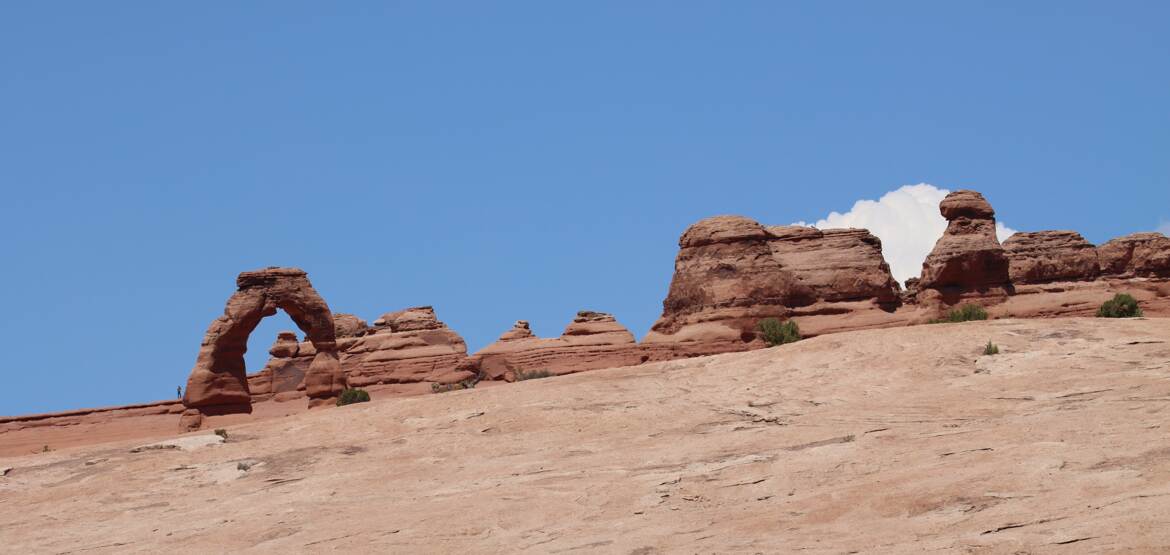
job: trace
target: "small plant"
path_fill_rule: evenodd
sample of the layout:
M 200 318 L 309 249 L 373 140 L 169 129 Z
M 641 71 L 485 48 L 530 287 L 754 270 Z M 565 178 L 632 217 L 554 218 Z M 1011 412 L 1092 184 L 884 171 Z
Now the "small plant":
M 521 381 L 551 377 L 556 375 L 549 371 L 541 369 L 529 371 L 518 370 L 514 370 L 515 381 Z
M 993 344 L 990 339 L 984 349 L 983 354 L 986 355 L 995 355 L 999 354 L 999 350 L 998 345 Z
M 757 328 L 766 344 L 770 347 L 795 342 L 801 339 L 799 328 L 795 321 L 789 320 L 782 322 L 776 318 L 765 318 L 758 323 Z
M 46 453 L 52 451 L 48 445 L 46 444 L 47 445 L 43 445 L 43 447 L 41 451 L 42 453 Z
M 220 428 L 214 430 L 214 434 L 221 437 L 222 438 L 226 441 L 228 438 L 228 433 L 226 429 Z
M 984 320 L 988 320 L 988 315 L 985 309 L 979 305 L 971 304 L 965 304 L 957 308 L 951 310 L 941 319 L 932 320 L 930 323 L 954 323 L 970 321 Z
M 342 406 L 355 403 L 368 402 L 370 401 L 370 395 L 364 389 L 345 389 L 342 392 L 336 403 L 337 406 Z
M 1095 316 L 1106 318 L 1120 318 L 1141 317 L 1143 313 L 1135 298 L 1128 294 L 1120 293 L 1101 305 Z

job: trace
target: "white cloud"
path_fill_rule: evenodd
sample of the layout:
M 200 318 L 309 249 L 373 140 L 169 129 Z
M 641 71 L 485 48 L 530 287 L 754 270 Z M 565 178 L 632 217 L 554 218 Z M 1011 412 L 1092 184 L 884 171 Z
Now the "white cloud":
M 832 212 L 826 217 L 813 223 L 799 222 L 794 225 L 811 225 L 821 229 L 836 228 L 865 228 L 881 239 L 884 257 L 890 265 L 892 273 L 897 280 L 904 282 L 907 278 L 920 276 L 922 263 L 946 228 L 947 223 L 939 211 L 939 202 L 951 191 L 923 183 L 916 185 L 907 185 L 885 194 L 878 200 L 858 200 L 847 213 Z M 1001 242 L 1017 231 L 997 222 L 997 236 Z

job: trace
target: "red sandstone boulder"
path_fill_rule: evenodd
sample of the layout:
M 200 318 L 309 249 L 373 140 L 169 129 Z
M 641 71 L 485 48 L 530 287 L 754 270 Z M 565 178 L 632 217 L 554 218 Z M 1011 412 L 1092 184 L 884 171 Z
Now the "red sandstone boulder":
M 1009 266 L 1007 255 L 997 239 L 994 211 L 978 191 L 960 190 L 947 195 L 940 204 L 940 212 L 948 221 L 948 227 L 924 263 L 918 285 L 920 299 L 933 301 L 940 298 L 945 304 L 953 304 L 961 299 L 977 297 L 1004 297 L 1010 289 Z
M 1101 245 L 1097 249 L 1101 273 L 1108 276 L 1129 277 L 1170 277 L 1170 239 L 1160 233 L 1149 232 L 1147 233 L 1136 233 L 1111 240 Z
M 442 329 L 447 326 L 438 320 L 432 306 L 419 306 L 384 314 L 374 322 L 375 329 L 396 332 Z
M 334 325 L 338 339 L 345 338 L 359 337 L 368 333 L 369 327 L 365 321 L 352 314 L 339 313 L 334 315 Z
M 1003 242 L 1003 247 L 1009 259 L 1009 276 L 1014 284 L 1041 283 L 1059 281 L 1079 281 L 1095 279 L 1099 273 L 1097 249 L 1078 233 L 1071 231 L 1042 231 L 1040 232 L 1018 232 Z

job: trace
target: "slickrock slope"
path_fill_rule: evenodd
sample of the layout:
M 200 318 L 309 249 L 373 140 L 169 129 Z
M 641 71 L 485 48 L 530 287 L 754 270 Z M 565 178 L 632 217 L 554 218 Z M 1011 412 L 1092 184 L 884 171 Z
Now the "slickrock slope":
M 185 410 L 180 401 L 173 400 L 133 405 L 73 410 L 53 413 L 33 414 L 9 417 L 0 417 L 0 457 L 41 452 L 46 447 L 54 449 L 64 445 L 83 445 L 127 439 L 139 439 L 170 436 L 176 434 L 178 414 Z
M 875 330 L 828 335 L 773 349 L 596 371 L 493 388 L 373 402 L 228 428 L 228 443 L 187 441 L 172 449 L 131 450 L 147 442 L 125 442 L 0 459 L 0 528 L 6 551 L 103 553 L 310 552 L 756 553 L 937 552 L 1038 553 L 1163 553 L 1170 550 L 1170 448 L 1165 419 L 1170 388 L 1170 320 L 1009 320 Z M 988 338 L 1000 346 L 1002 355 L 980 356 Z
M 1057 281 L 1078 281 L 1095 279 L 1100 272 L 1098 261 L 1097 249 L 1078 233 L 1071 231 L 1042 231 L 1038 232 L 1016 232 L 1002 244 L 1009 260 L 1009 273 L 1012 282 L 1016 284 L 1043 283 Z
M 811 334 L 892 324 L 900 320 L 887 312 L 898 303 L 898 287 L 882 257 L 880 241 L 865 230 L 822 230 L 790 226 L 765 227 L 747 217 L 721 216 L 698 221 L 683 233 L 668 296 L 663 302 L 663 313 L 642 343 L 650 358 L 658 360 L 690 355 L 745 350 L 763 346 L 754 329 L 761 318 L 809 316 L 802 323 Z
M 940 204 L 940 212 L 948 221 L 948 226 L 923 264 L 922 273 L 917 283 L 919 299 L 923 302 L 953 304 L 967 298 L 1005 297 L 1010 291 L 1009 260 L 996 235 L 995 211 L 979 192 L 960 190 L 948 194 Z
M 475 354 L 460 368 L 472 375 L 478 374 L 485 380 L 516 381 L 517 373 L 540 371 L 558 375 L 597 369 L 636 365 L 644 361 L 633 335 L 610 314 L 591 311 L 580 311 L 559 338 L 539 338 L 532 333 L 527 321 L 519 321 L 496 341 Z

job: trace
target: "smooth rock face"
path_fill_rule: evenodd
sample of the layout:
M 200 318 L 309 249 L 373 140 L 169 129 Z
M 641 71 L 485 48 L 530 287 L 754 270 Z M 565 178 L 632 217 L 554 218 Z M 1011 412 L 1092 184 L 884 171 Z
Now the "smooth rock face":
M 899 302 L 899 288 L 881 254 L 881 241 L 864 229 L 822 230 L 796 226 L 765 227 L 746 217 L 722 216 L 699 221 L 683 233 L 668 296 L 663 302 L 663 313 L 642 343 L 653 360 L 748 349 L 763 346 L 755 329 L 761 319 L 769 317 L 786 318 L 800 314 L 811 315 L 892 310 Z
M 1071 231 L 1042 231 L 1038 232 L 1019 232 L 1013 235 L 1002 244 L 1009 260 L 1009 274 L 1012 282 L 1016 284 L 1043 283 L 1058 281 L 1079 281 L 1095 279 L 1099 273 L 1097 249 L 1078 233 Z
M 438 319 L 432 307 L 424 306 L 387 313 L 376 320 L 368 333 L 346 344 L 341 354 L 341 364 L 351 385 L 358 387 L 380 383 L 385 384 L 425 382 L 446 382 L 451 379 L 456 367 L 466 358 L 467 348 L 463 338 Z
M 943 303 L 952 304 L 963 298 L 974 296 L 1005 296 L 1010 289 L 1009 263 L 1006 253 L 996 237 L 994 211 L 980 193 L 966 189 L 949 193 L 940 204 L 940 212 L 948 221 L 948 227 L 923 264 L 923 270 L 918 284 L 920 300 L 933 301 L 941 297 Z
M 591 311 L 580 311 L 559 338 L 538 338 L 531 331 L 527 321 L 518 321 L 495 342 L 473 355 L 461 369 L 478 374 L 481 379 L 512 381 L 525 372 L 544 371 L 557 375 L 595 369 L 635 365 L 642 362 L 641 353 L 633 335 L 610 314 Z
M 1117 238 L 1100 245 L 1097 249 L 1101 273 L 1108 276 L 1131 277 L 1170 277 L 1170 239 L 1160 233 L 1149 232 L 1147 233 L 1137 233 Z
M 228 301 L 223 315 L 212 322 L 205 336 L 194 368 L 188 380 L 183 401 L 188 410 L 183 419 L 184 428 L 198 427 L 202 415 L 251 412 L 251 398 L 243 355 L 246 351 L 248 336 L 263 318 L 282 308 L 307 335 L 316 352 L 305 379 L 306 391 L 311 405 L 323 403 L 337 396 L 346 385 L 336 354 L 337 345 L 332 314 L 327 304 L 313 288 L 304 271 L 293 268 L 268 268 L 263 270 L 241 273 L 237 279 L 237 291 Z

